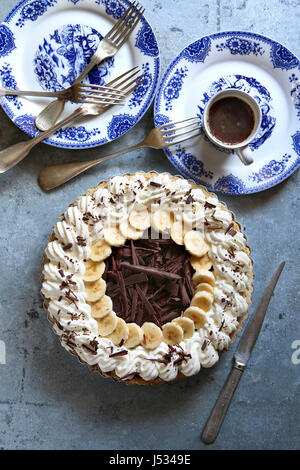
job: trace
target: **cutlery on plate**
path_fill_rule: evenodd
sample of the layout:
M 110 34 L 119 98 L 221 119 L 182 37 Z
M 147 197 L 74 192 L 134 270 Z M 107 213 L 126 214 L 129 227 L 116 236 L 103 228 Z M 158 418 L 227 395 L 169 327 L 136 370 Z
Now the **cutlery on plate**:
M 0 152 L 0 173 L 4 173 L 20 162 L 22 160 L 28 155 L 32 148 L 52 134 L 56 131 L 75 119 L 81 116 L 92 115 L 100 115 L 115 104 L 109 98 L 106 103 L 100 105 L 98 104 L 84 104 L 67 117 L 48 130 L 38 135 L 34 138 L 30 140 L 20 142 L 5 149 Z M 120 90 L 127 98 L 143 81 L 143 75 L 136 76 L 140 71 L 138 67 L 134 67 L 134 68 L 126 72 L 110 82 L 108 86 L 114 85 L 115 88 Z
M 55 92 L 34 91 L 18 90 L 12 90 L 4 88 L 0 86 L 0 96 L 23 96 L 46 97 L 57 97 L 60 99 L 67 100 L 76 103 L 106 104 L 108 99 L 114 104 L 122 102 L 125 96 L 121 91 L 111 87 L 78 83 L 77 83 L 66 89 Z
M 260 332 L 266 313 L 270 300 L 280 275 L 284 267 L 285 263 L 284 260 L 277 269 L 264 293 L 258 306 L 247 326 L 240 341 L 234 356 L 234 360 L 232 369 L 221 391 L 213 409 L 207 421 L 201 436 L 201 440 L 207 444 L 213 443 L 217 437 L 238 384 L 244 371 Z
M 145 10 L 137 1 L 134 1 L 123 15 L 101 41 L 96 51 L 92 57 L 89 63 L 76 80 L 75 83 L 81 82 L 87 74 L 91 71 L 93 67 L 100 64 L 104 60 L 114 56 L 123 45 L 140 21 Z M 35 120 L 35 124 L 38 129 L 42 131 L 46 131 L 54 125 L 64 109 L 65 103 L 65 99 L 60 98 L 50 103 L 46 108 L 44 108 Z
M 194 117 L 185 120 L 164 124 L 153 129 L 150 132 L 141 142 L 131 147 L 101 158 L 86 162 L 79 162 L 53 166 L 45 168 L 41 171 L 38 180 L 42 189 L 46 190 L 50 190 L 57 187 L 88 169 L 103 162 L 140 148 L 147 147 L 157 149 L 161 149 L 184 141 L 200 134 L 200 122 L 198 117 Z

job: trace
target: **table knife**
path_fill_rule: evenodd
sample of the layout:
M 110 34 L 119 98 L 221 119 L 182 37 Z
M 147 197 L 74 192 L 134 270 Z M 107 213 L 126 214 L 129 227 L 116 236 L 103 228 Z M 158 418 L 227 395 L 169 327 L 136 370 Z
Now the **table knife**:
M 234 394 L 245 369 L 260 332 L 266 313 L 270 300 L 280 275 L 286 262 L 282 262 L 277 269 L 264 293 L 258 306 L 247 326 L 240 341 L 234 356 L 232 369 L 221 391 L 213 409 L 207 421 L 201 436 L 201 440 L 206 444 L 210 444 L 214 442 L 218 435 Z

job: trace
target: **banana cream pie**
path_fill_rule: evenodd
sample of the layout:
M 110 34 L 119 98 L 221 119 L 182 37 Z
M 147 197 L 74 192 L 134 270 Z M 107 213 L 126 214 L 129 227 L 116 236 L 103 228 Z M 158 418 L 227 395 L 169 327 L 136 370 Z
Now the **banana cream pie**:
M 44 254 L 42 282 L 42 291 L 49 318 L 64 347 L 92 369 L 128 384 L 158 384 L 197 374 L 202 367 L 211 367 L 217 362 L 221 352 L 227 349 L 241 328 L 249 308 L 253 286 L 253 266 L 247 241 L 233 215 L 215 195 L 185 179 L 165 173 L 160 174 L 139 172 L 133 175 L 116 176 L 90 190 L 67 209 L 55 226 Z

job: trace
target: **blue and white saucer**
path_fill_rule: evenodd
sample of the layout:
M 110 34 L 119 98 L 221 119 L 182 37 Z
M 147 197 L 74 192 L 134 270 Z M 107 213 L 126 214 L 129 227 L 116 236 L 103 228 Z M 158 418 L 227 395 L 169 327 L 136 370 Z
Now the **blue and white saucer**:
M 0 82 L 7 88 L 16 89 L 58 91 L 71 85 L 89 61 L 101 39 L 123 14 L 130 4 L 129 0 L 22 0 L 9 14 L 0 27 Z M 125 106 L 115 106 L 100 116 L 78 121 L 66 129 L 60 130 L 45 142 L 54 146 L 77 149 L 95 147 L 114 140 L 128 131 L 140 120 L 152 102 L 159 81 L 159 50 L 155 36 L 146 18 L 142 17 L 140 23 L 124 45 L 116 55 L 92 70 L 85 81 L 102 85 L 135 66 L 139 66 L 146 79 L 127 100 Z M 50 99 L 6 97 L 1 99 L 2 107 L 15 124 L 31 136 L 37 135 L 37 130 L 34 125 L 34 119 L 48 103 Z M 61 120 L 75 110 L 78 104 L 67 103 Z
M 280 183 L 300 166 L 300 73 L 299 60 L 290 51 L 280 44 L 266 37 L 254 33 L 233 31 L 214 34 L 199 39 L 184 49 L 169 66 L 160 84 L 155 103 L 155 125 L 186 119 L 198 115 L 201 119 L 206 102 L 218 92 L 228 88 L 237 88 L 250 94 L 258 101 L 262 112 L 262 124 L 257 136 L 250 145 L 255 163 L 249 166 L 244 166 L 233 152 L 221 150 L 213 145 L 202 132 L 200 136 L 187 141 L 182 144 L 165 149 L 165 153 L 173 164 L 185 177 L 193 179 L 196 183 L 206 185 L 210 190 L 233 194 L 245 194 L 261 191 Z

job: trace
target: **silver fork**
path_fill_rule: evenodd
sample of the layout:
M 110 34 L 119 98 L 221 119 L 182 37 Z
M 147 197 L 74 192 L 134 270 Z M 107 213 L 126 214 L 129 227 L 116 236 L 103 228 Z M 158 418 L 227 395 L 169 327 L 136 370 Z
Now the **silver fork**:
M 117 52 L 124 44 L 139 22 L 145 10 L 139 3 L 135 0 L 113 27 L 101 41 L 96 51 L 92 57 L 89 63 L 76 80 L 75 83 L 81 82 L 94 66 L 100 64 L 102 61 L 115 55 Z M 35 125 L 39 130 L 43 131 L 47 130 L 54 125 L 64 108 L 65 104 L 65 100 L 59 99 L 50 103 L 37 117 L 35 121 Z
M 81 116 L 88 115 L 99 115 L 101 114 L 114 105 L 114 103 L 107 99 L 107 102 L 103 104 L 85 104 L 77 109 L 69 116 L 48 130 L 42 133 L 30 140 L 20 142 L 5 149 L 0 152 L 0 173 L 4 173 L 16 165 L 28 155 L 32 148 L 52 134 L 56 131 L 75 119 Z M 114 83 L 114 87 L 120 90 L 127 98 L 144 80 L 142 75 L 136 76 L 140 71 L 137 66 L 126 72 L 109 83 L 108 86 L 112 86 Z
M 79 162 L 53 166 L 45 168 L 41 171 L 38 180 L 42 189 L 46 190 L 50 190 L 57 187 L 90 168 L 103 162 L 140 148 L 148 147 L 156 149 L 160 149 L 181 143 L 188 139 L 199 135 L 201 131 L 200 122 L 198 116 L 184 120 L 165 124 L 152 129 L 146 138 L 138 144 L 110 155 L 99 158 L 99 159 L 86 162 Z
M 66 89 L 55 92 L 51 92 L 18 90 L 11 90 L 0 86 L 0 96 L 23 96 L 46 97 L 57 97 L 60 99 L 68 100 L 77 103 L 106 104 L 109 100 L 114 104 L 121 103 L 126 96 L 119 90 L 109 86 L 104 86 L 77 83 Z

